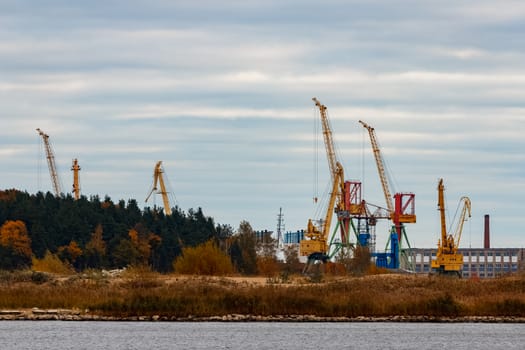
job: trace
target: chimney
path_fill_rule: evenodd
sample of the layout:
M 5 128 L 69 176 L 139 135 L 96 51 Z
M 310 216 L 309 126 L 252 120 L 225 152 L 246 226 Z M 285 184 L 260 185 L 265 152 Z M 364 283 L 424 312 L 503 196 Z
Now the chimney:
M 490 249 L 490 231 L 489 216 L 488 214 L 484 216 L 484 249 Z

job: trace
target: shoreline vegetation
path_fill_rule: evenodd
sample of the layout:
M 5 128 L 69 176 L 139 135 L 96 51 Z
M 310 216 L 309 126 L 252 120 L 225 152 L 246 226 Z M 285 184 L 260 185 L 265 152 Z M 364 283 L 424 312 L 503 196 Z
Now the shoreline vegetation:
M 0 272 L 0 320 L 131 321 L 185 321 L 244 322 L 256 321 L 275 322 L 513 322 L 525 323 L 525 275 L 520 274 L 492 279 L 455 279 L 424 275 L 383 274 L 358 277 L 325 276 L 321 282 L 314 282 L 303 276 L 295 275 L 285 278 L 248 277 L 232 276 L 224 277 L 160 274 L 144 268 L 133 268 L 113 273 L 95 270 L 71 275 L 60 275 L 31 271 Z

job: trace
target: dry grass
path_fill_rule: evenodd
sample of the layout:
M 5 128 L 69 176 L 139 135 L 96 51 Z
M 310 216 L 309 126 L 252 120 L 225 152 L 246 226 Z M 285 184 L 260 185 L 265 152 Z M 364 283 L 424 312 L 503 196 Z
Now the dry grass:
M 146 270 L 136 269 L 127 272 L 119 278 L 109 279 L 93 273 L 61 279 L 52 279 L 44 283 L 36 284 L 29 280 L 18 281 L 12 278 L 8 282 L 0 283 L 0 308 L 6 309 L 21 308 L 70 308 L 89 309 L 93 312 L 114 316 L 159 315 L 175 317 L 224 315 L 232 314 L 275 315 L 315 315 L 327 317 L 345 316 L 349 317 L 362 316 L 515 316 L 525 317 L 525 276 L 519 276 L 488 280 L 459 280 L 446 278 L 397 275 L 377 275 L 355 278 L 335 278 L 322 283 L 308 283 L 305 278 L 295 277 L 292 284 L 264 284 L 262 279 L 245 279 L 225 277 L 196 277 L 160 275 Z

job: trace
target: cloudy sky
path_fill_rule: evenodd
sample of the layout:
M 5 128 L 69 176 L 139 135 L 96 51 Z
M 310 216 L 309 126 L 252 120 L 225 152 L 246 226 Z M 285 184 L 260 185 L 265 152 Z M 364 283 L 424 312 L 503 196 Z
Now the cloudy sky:
M 176 203 L 184 210 L 200 207 L 217 222 L 237 227 L 245 219 L 255 228 L 275 230 L 280 206 L 283 210 L 286 231 L 305 228 L 308 218 L 315 218 L 322 211 L 311 198 L 323 195 L 330 179 L 321 137 L 316 158 L 316 110 L 311 98 L 315 96 L 327 106 L 337 148 L 348 179 L 363 181 L 366 201 L 385 206 L 368 136 L 358 120 L 362 119 L 375 128 L 392 180 L 392 192 L 415 192 L 418 222 L 406 228 L 412 247 L 434 247 L 438 240 L 437 179 L 444 178 L 449 220 L 453 218 L 460 196 L 467 195 L 472 199 L 472 219 L 464 228 L 462 246 L 481 247 L 484 215 L 491 214 L 492 247 L 523 247 L 525 181 L 525 3 L 521 1 L 426 1 L 372 0 L 286 1 L 260 0 L 200 1 L 136 0 L 83 2 L 64 0 L 31 1 L 0 0 L 0 159 L 2 188 L 15 188 L 33 193 L 53 190 L 36 127 L 50 135 L 64 192 L 72 189 L 71 160 L 79 159 L 82 195 L 108 195 L 114 200 L 134 198 L 142 205 L 162 204 L 160 197 L 145 204 L 156 161 L 162 160 Z M 378 247 L 386 242 L 388 223 L 380 224 L 377 233 Z

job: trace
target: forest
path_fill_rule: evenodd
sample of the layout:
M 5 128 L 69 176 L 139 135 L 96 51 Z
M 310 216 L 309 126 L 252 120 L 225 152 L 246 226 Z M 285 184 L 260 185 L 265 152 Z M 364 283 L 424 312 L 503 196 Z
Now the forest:
M 136 200 L 114 202 L 107 196 L 102 200 L 97 196 L 88 197 L 83 196 L 76 201 L 71 195 L 55 196 L 51 192 L 31 194 L 13 189 L 0 191 L 0 269 L 8 270 L 30 268 L 35 259 L 43 259 L 50 256 L 61 261 L 77 271 L 81 271 L 89 268 L 100 269 L 117 269 L 132 265 L 145 265 L 158 272 L 173 272 L 174 261 L 185 250 L 210 242 L 231 259 L 231 263 L 237 273 L 256 274 L 255 234 L 248 222 L 242 221 L 237 232 L 229 225 L 216 224 L 212 218 L 205 216 L 201 208 L 184 211 L 176 207 L 170 216 L 166 216 L 160 207 L 140 209 Z

